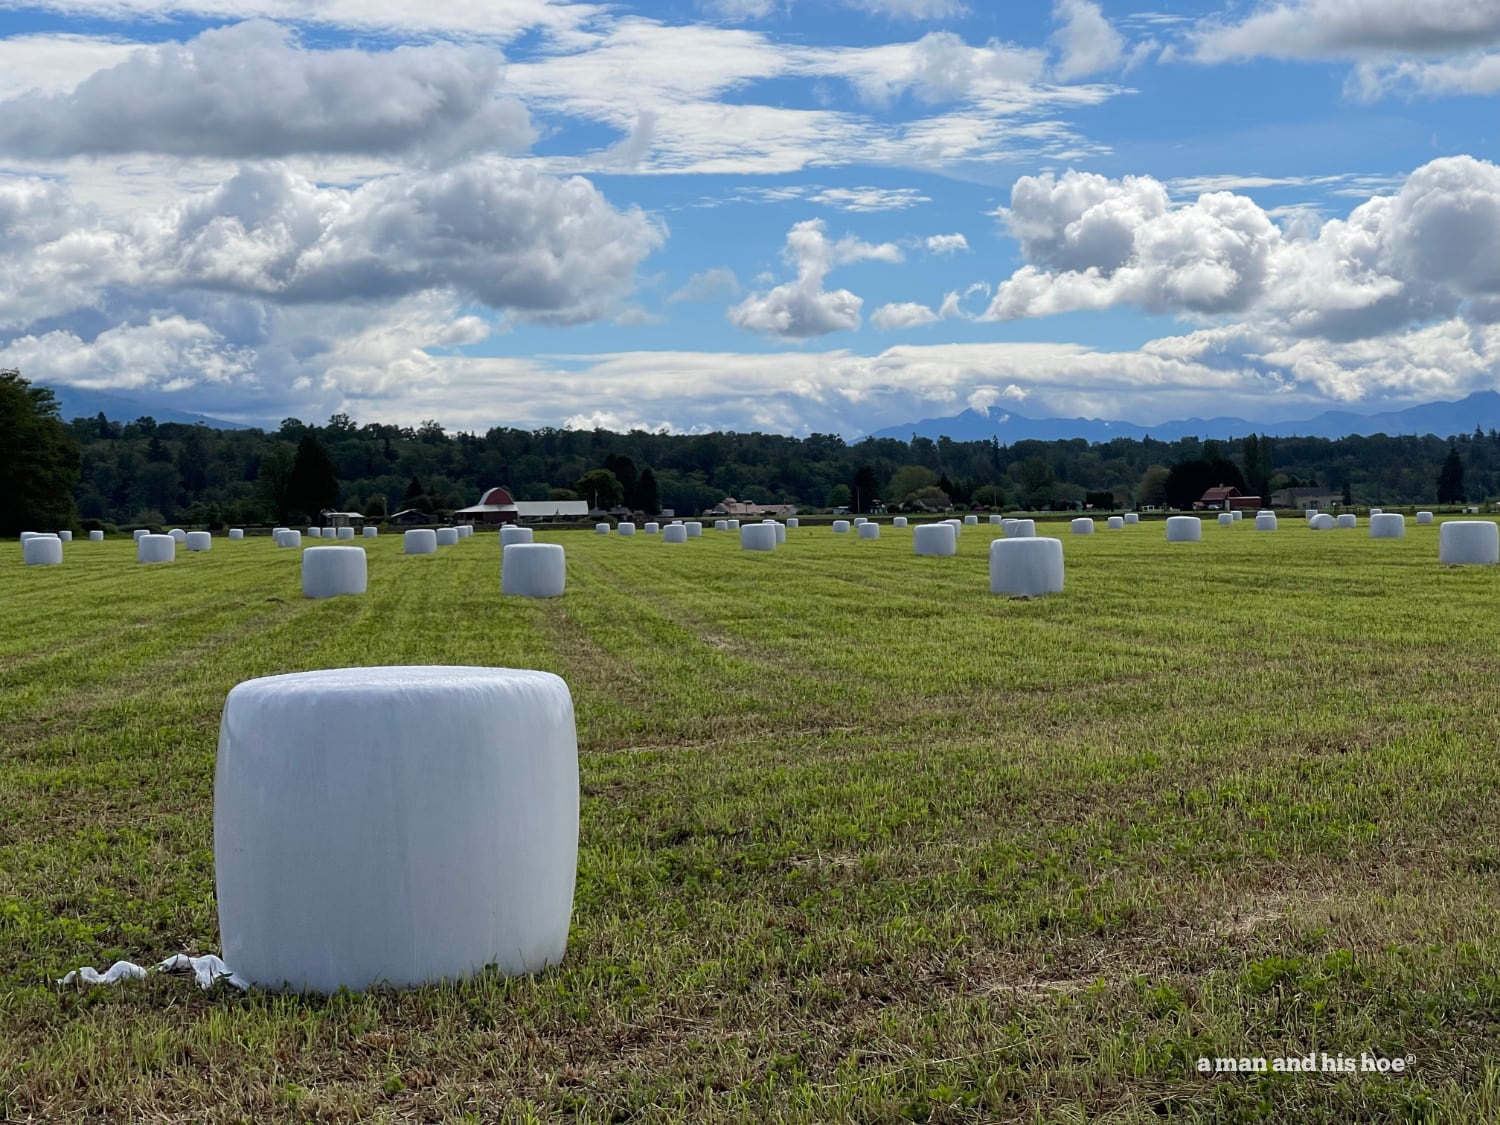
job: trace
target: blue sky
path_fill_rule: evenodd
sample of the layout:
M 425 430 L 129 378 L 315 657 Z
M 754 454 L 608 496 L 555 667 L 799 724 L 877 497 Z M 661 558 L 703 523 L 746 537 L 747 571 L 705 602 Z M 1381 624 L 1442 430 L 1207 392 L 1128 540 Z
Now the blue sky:
M 1137 4 L 1103 0 L 991 4 L 954 0 L 696 0 L 637 4 L 386 0 L 61 0 L 0 10 L 0 361 L 37 380 L 102 389 L 237 420 L 353 418 L 482 430 L 496 424 L 839 432 L 848 435 L 969 408 L 1153 422 L 1200 413 L 1282 420 L 1334 407 L 1371 412 L 1493 388 L 1500 345 L 1500 171 L 1494 146 L 1500 74 L 1500 5 L 1472 0 L 1292 0 Z

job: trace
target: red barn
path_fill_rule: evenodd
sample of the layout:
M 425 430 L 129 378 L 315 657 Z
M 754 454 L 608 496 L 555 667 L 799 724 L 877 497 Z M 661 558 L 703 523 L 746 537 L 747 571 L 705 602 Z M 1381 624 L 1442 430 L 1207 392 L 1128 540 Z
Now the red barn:
M 506 489 L 499 487 L 494 487 L 485 492 L 477 505 L 458 510 L 453 513 L 455 521 L 483 524 L 501 524 L 517 522 L 519 515 L 518 508 L 515 501 Z

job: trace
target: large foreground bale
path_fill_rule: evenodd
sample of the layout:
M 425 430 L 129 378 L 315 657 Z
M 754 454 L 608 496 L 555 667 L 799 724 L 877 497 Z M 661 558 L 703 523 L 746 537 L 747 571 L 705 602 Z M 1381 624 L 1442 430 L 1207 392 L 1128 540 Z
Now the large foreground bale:
M 1389 513 L 1377 512 L 1370 517 L 1370 537 L 1377 539 L 1397 539 L 1404 538 L 1405 530 L 1405 517 L 1398 513 Z
M 502 548 L 501 594 L 505 595 L 538 598 L 559 597 L 565 592 L 566 566 L 564 547 L 557 544 L 515 543 Z
M 1456 520 L 1443 523 L 1439 530 L 1440 537 L 1439 544 L 1440 562 L 1445 565 L 1495 565 L 1500 562 L 1500 526 L 1491 521 Z
M 186 548 L 190 551 L 195 552 L 208 551 L 212 549 L 212 538 L 211 533 L 204 531 L 187 532 L 186 539 Z
M 364 594 L 367 588 L 367 559 L 364 547 L 331 545 L 307 548 L 301 555 L 303 597 L 315 599 Z
M 23 561 L 25 566 L 60 565 L 63 561 L 63 542 L 58 535 L 34 535 L 23 542 Z
M 453 546 L 457 545 L 459 541 L 459 534 L 457 529 L 453 527 L 444 527 L 436 529 L 436 543 L 438 547 Z
M 1004 537 L 1017 539 L 1024 538 L 1036 538 L 1036 525 L 1034 519 L 1015 519 L 1004 525 Z
M 951 524 L 945 522 L 917 525 L 913 530 L 914 554 L 921 556 L 952 556 L 956 554 L 957 535 Z
M 1172 516 L 1167 519 L 1165 532 L 1167 542 L 1194 542 L 1201 541 L 1202 535 L 1202 521 L 1199 517 L 1189 516 Z
M 997 538 L 991 542 L 989 556 L 990 588 L 991 594 L 1026 597 L 1035 597 L 1061 592 L 1064 585 L 1064 561 L 1061 540 L 1053 538 L 1033 537 L 1022 539 Z
M 137 540 L 137 560 L 141 563 L 159 563 L 175 561 L 176 540 L 168 535 L 148 534 Z
M 1071 520 L 1070 526 L 1072 534 L 1079 535 L 1090 535 L 1095 533 L 1095 524 L 1093 519 L 1084 517 Z
M 777 544 L 776 530 L 773 526 L 766 524 L 747 524 L 739 528 L 741 550 L 760 551 L 774 551 Z
M 435 554 L 437 550 L 437 533 L 432 529 L 412 529 L 404 532 L 403 543 L 403 552 L 408 555 L 424 555 Z
M 571 696 L 564 681 L 548 673 L 500 668 L 374 667 L 297 673 L 243 682 L 228 693 L 221 722 L 214 790 L 214 849 L 218 916 L 225 959 L 243 979 L 263 988 L 325 993 L 384 985 L 403 988 L 469 978 L 491 965 L 506 975 L 536 972 L 561 960 L 566 949 L 577 868 L 579 793 L 576 729 Z
M 686 543 L 688 536 L 688 530 L 685 526 L 678 524 L 671 524 L 661 530 L 661 542 L 666 543 Z
M 508 525 L 500 529 L 499 537 L 502 548 L 514 544 L 526 544 L 534 542 L 534 533 L 533 528 Z
M 1257 513 L 1254 526 L 1256 531 L 1276 531 L 1278 528 L 1278 519 L 1274 513 L 1267 511 Z
M 863 539 L 878 539 L 880 536 L 880 526 L 873 522 L 867 522 L 860 525 L 857 532 L 858 538 Z

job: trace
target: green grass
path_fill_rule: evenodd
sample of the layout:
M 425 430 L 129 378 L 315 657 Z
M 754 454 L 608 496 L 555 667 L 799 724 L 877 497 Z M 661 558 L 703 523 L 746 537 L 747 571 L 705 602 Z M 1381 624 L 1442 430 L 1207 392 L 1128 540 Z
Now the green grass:
M 1314 533 L 1290 517 L 1274 535 L 1207 523 L 1202 544 L 1165 544 L 1161 523 L 1064 539 L 1067 592 L 1031 602 L 987 595 L 988 526 L 965 529 L 956 559 L 914 558 L 907 530 L 871 542 L 800 528 L 776 554 L 741 553 L 729 534 L 668 548 L 654 539 L 540 533 L 569 547 L 569 593 L 557 601 L 500 599 L 496 537 L 483 532 L 434 558 L 401 556 L 399 535 L 372 542 L 367 597 L 303 601 L 296 554 L 253 539 L 155 567 L 136 566 L 130 541 L 68 544 L 63 568 L 24 568 L 13 545 L 0 565 L 0 1120 L 766 1122 L 1492 1121 L 1500 1118 L 1500 663 L 1496 624 L 1500 570 L 1438 566 L 1436 528 L 1409 526 L 1405 541 L 1369 541 L 1366 530 Z M 244 994 L 164 978 L 80 991 L 54 985 L 69 968 L 219 949 L 213 887 L 212 779 L 219 713 L 229 688 L 255 675 L 398 662 L 546 668 L 570 683 L 579 721 L 584 816 L 573 930 L 565 964 L 538 977 L 325 999 Z M 1409 1074 L 1201 1075 L 1199 1057 L 1308 1054 L 1414 1056 Z

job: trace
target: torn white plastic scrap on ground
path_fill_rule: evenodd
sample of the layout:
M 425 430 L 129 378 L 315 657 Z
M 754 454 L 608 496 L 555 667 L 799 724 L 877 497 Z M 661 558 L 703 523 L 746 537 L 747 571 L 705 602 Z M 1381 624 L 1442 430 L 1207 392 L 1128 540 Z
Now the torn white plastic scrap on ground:
M 235 973 L 216 955 L 191 956 L 184 954 L 177 954 L 157 964 L 152 971 L 175 974 L 191 972 L 200 988 L 209 989 L 219 980 L 223 979 L 237 989 L 247 990 L 250 984 Z M 70 972 L 58 981 L 59 985 L 66 986 L 76 982 L 83 985 L 112 984 L 124 979 L 135 980 L 145 979 L 149 971 L 136 964 L 124 960 L 115 962 L 103 974 L 91 967 L 84 967 Z

